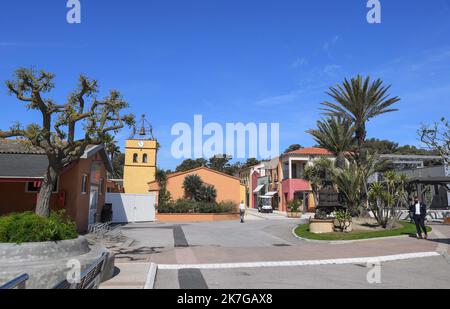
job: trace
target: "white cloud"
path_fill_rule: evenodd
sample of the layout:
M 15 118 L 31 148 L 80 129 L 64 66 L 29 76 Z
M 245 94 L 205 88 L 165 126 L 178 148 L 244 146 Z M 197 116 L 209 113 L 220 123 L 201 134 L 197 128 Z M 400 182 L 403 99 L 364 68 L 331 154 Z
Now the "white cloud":
M 332 40 L 326 41 L 323 45 L 323 50 L 326 51 L 328 50 L 333 46 L 339 41 L 339 36 L 337 35 L 335 36 L 331 39 Z
M 273 106 L 292 102 L 293 101 L 297 98 L 300 93 L 300 91 L 296 91 L 288 94 L 281 95 L 265 98 L 256 102 L 255 105 L 258 106 Z
M 337 72 L 338 71 L 342 68 L 342 66 L 337 64 L 329 64 L 331 65 L 326 65 L 323 70 L 323 73 L 329 76 L 334 76 Z
M 308 61 L 303 57 L 299 58 L 298 58 L 292 63 L 291 67 L 295 69 L 296 68 L 298 68 L 304 66 L 308 64 Z

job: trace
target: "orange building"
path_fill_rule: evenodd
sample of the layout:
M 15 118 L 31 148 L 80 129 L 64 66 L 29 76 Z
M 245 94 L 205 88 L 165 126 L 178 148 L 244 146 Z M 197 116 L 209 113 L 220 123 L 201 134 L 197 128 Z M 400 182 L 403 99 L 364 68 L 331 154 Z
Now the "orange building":
M 51 210 L 66 209 L 68 215 L 76 222 L 79 232 L 87 232 L 88 225 L 100 220 L 101 213 L 105 202 L 107 171 L 112 172 L 112 166 L 104 147 L 100 146 L 89 146 L 79 160 L 65 167 L 59 178 L 51 200 Z M 47 156 L 40 150 L 26 145 L 22 142 L 8 141 L 0 141 L 0 216 L 15 212 L 34 211 L 40 186 L 48 166 Z
M 206 185 L 210 185 L 214 186 L 217 192 L 217 202 L 227 202 L 229 201 L 239 205 L 242 200 L 244 200 L 243 193 L 240 182 L 240 179 L 205 167 L 201 167 L 183 172 L 175 173 L 168 175 L 167 188 L 174 200 L 185 198 L 184 194 L 183 183 L 186 176 L 193 175 L 198 175 Z M 159 184 L 155 181 L 149 183 L 149 192 L 155 192 L 159 191 Z

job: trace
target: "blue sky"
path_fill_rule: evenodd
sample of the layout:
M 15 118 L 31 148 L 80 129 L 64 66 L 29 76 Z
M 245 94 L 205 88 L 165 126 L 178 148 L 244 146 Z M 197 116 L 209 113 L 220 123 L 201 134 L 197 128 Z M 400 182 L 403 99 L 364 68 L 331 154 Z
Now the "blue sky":
M 331 1 L 327 0 L 304 1 L 300 0 L 166 0 L 162 1 L 134 0 L 130 1 L 82 0 L 82 25 L 66 24 L 66 1 L 43 0 L 39 1 L 11 0 L 0 3 L 0 81 L 8 80 L 16 68 L 33 66 L 57 73 L 56 88 L 51 96 L 62 103 L 75 85 L 80 72 L 99 80 L 102 94 L 112 88 L 120 90 L 131 106 L 130 111 L 138 115 L 146 113 L 162 146 L 158 160 L 161 167 L 174 168 L 178 162 L 169 154 L 173 138 L 169 132 L 175 122 L 192 123 L 194 114 L 203 114 L 205 122 L 280 122 L 281 150 L 296 142 L 309 147 L 314 141 L 305 133 L 320 117 L 320 103 L 327 98 L 324 92 L 331 86 L 359 73 L 379 77 L 392 86 L 391 94 L 400 96 L 399 112 L 383 116 L 368 123 L 369 137 L 393 140 L 402 144 L 418 144 L 416 131 L 422 123 L 430 123 L 450 114 L 450 0 L 418 1 L 382 0 L 382 25 L 371 25 L 366 22 L 366 0 Z M 26 112 L 22 103 L 7 95 L 6 87 L 0 88 L 0 128 L 5 129 L 14 121 L 34 122 L 39 119 L 35 112 Z M 129 132 L 124 130 L 117 136 L 122 145 Z

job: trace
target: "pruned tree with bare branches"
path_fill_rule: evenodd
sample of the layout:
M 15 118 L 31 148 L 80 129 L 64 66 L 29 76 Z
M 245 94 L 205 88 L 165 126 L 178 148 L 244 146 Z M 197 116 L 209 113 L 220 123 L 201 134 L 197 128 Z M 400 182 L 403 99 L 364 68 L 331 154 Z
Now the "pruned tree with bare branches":
M 438 152 L 443 159 L 446 165 L 450 165 L 450 122 L 446 119 L 442 117 L 441 121 L 436 123 L 432 126 L 428 126 L 424 125 L 419 130 L 419 135 L 423 144 L 428 148 L 433 151 Z
M 123 110 L 127 108 L 128 104 L 117 90 L 111 90 L 108 96 L 102 99 L 97 99 L 98 87 L 98 82 L 90 79 L 83 75 L 79 76 L 79 85 L 68 97 L 67 101 L 62 104 L 58 104 L 45 96 L 55 88 L 54 82 L 55 74 L 40 70 L 21 68 L 14 73 L 14 79 L 6 82 L 10 94 L 15 96 L 18 100 L 27 104 L 27 108 L 39 111 L 42 118 L 42 124 L 35 123 L 24 126 L 19 123 L 12 125 L 10 129 L 6 131 L 0 130 L 0 139 L 17 138 L 29 141 L 31 145 L 43 150 L 48 158 L 49 165 L 39 192 L 36 208 L 36 214 L 45 217 L 50 215 L 50 200 L 53 188 L 63 168 L 81 157 L 89 145 L 97 145 L 102 144 L 110 140 L 110 135 L 116 133 L 126 125 L 130 126 L 134 125 L 134 116 L 130 114 L 122 115 Z

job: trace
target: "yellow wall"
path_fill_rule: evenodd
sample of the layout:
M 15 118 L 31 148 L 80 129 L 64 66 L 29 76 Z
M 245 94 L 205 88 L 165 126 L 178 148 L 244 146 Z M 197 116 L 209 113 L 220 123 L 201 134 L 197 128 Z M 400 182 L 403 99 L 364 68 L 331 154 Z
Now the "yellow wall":
M 309 200 L 308 205 L 308 210 L 310 211 L 314 211 L 316 206 L 315 203 L 314 195 L 313 193 L 309 193 L 308 202 Z
M 143 194 L 148 193 L 148 183 L 155 180 L 157 149 L 156 151 L 157 142 L 149 140 L 127 140 L 126 143 L 124 174 L 124 187 L 125 193 L 138 194 Z M 138 163 L 133 162 L 134 153 L 138 155 Z M 142 162 L 145 153 L 148 159 L 147 163 Z M 142 147 L 138 145 L 141 141 L 143 143 Z
M 246 198 L 246 190 L 247 190 L 246 186 L 245 186 L 241 184 L 240 187 L 240 198 L 242 202 L 243 200 L 245 205 L 248 209 L 249 205 L 247 205 Z

